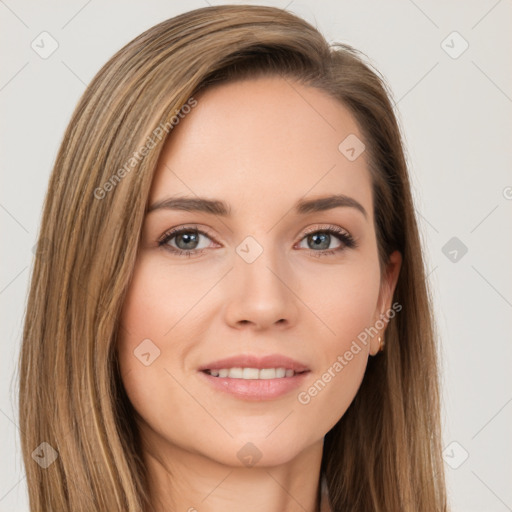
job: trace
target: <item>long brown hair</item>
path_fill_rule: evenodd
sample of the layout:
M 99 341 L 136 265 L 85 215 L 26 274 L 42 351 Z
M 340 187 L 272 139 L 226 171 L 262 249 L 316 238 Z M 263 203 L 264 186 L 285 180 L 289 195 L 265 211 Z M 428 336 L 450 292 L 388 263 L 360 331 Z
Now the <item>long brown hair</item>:
M 153 26 L 116 53 L 95 76 L 74 111 L 56 159 L 45 202 L 39 237 L 39 248 L 33 268 L 20 357 L 20 424 L 31 511 L 150 511 L 145 470 L 130 403 L 123 388 L 115 348 L 120 312 L 133 270 L 153 174 L 166 136 L 172 136 L 172 126 L 192 97 L 209 85 L 262 74 L 275 75 L 324 90 L 348 107 L 360 127 L 369 151 L 379 258 L 383 270 L 390 252 L 399 249 L 404 259 L 393 299 L 404 307 L 386 329 L 386 350 L 370 360 L 358 394 L 342 418 L 325 436 L 321 473 L 325 476 L 333 511 L 427 512 L 447 510 L 441 443 L 436 335 L 400 130 L 385 81 L 357 50 L 345 44 L 329 44 L 313 26 L 289 12 L 274 7 L 224 5 L 193 10 Z M 32 454 L 44 441 L 56 451 L 58 457 L 45 469 Z M 44 444 L 42 454 L 54 453 Z

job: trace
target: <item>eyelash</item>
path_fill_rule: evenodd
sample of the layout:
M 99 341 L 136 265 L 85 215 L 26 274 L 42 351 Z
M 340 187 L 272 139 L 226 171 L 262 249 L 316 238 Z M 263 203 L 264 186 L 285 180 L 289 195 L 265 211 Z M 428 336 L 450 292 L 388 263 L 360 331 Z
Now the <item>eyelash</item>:
M 329 226 L 319 228 L 317 227 L 307 229 L 304 234 L 299 243 L 310 234 L 319 233 L 325 233 L 333 235 L 344 244 L 340 247 L 335 249 L 328 249 L 317 251 L 307 249 L 311 255 L 315 257 L 333 255 L 348 248 L 357 248 L 358 245 L 353 237 L 343 229 L 336 226 Z M 174 228 L 166 232 L 158 241 L 158 246 L 163 248 L 174 254 L 187 257 L 198 256 L 203 253 L 206 249 L 183 250 L 172 247 L 167 244 L 170 240 L 180 234 L 185 233 L 192 232 L 201 234 L 211 239 L 213 238 L 207 231 L 200 229 L 196 226 L 189 226 L 191 227 Z

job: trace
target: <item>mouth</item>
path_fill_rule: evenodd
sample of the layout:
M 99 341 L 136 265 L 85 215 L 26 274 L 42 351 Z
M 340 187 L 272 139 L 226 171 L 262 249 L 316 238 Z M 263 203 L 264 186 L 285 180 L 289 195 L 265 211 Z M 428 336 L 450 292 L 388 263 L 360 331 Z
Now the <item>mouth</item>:
M 240 354 L 210 362 L 198 368 L 201 371 L 207 371 L 210 375 L 223 378 L 243 379 L 268 379 L 292 377 L 297 374 L 310 370 L 310 368 L 304 364 L 289 357 L 279 354 L 270 354 L 261 356 L 252 354 Z
M 285 356 L 274 354 L 261 357 L 245 354 L 219 360 L 208 364 L 198 369 L 198 373 L 207 386 L 223 395 L 228 395 L 239 400 L 250 401 L 269 401 L 287 397 L 297 388 L 306 384 L 307 375 L 311 372 L 310 368 L 299 362 Z
M 274 368 L 263 368 L 241 367 L 230 367 L 232 368 L 210 369 L 201 370 L 205 373 L 213 377 L 220 378 L 251 380 L 261 380 L 284 379 L 289 378 L 309 372 L 308 370 L 297 371 L 291 368 L 280 367 Z

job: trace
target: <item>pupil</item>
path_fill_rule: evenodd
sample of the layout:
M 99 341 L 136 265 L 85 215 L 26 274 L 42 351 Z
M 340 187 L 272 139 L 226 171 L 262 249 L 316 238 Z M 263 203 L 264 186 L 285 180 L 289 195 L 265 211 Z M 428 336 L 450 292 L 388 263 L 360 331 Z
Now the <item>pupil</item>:
M 321 233 L 319 234 L 315 234 L 310 236 L 309 238 L 314 240 L 315 247 L 318 248 L 323 249 L 327 249 L 329 246 L 329 239 L 330 235 L 326 233 Z M 323 240 L 318 240 L 321 236 Z
M 197 242 L 197 234 L 192 232 L 186 232 L 188 233 L 183 233 L 178 235 L 177 238 L 176 243 L 180 249 L 189 250 L 187 249 L 196 248 L 194 247 L 187 246 L 185 247 L 180 247 L 179 241 L 184 240 L 186 245 L 187 244 Z

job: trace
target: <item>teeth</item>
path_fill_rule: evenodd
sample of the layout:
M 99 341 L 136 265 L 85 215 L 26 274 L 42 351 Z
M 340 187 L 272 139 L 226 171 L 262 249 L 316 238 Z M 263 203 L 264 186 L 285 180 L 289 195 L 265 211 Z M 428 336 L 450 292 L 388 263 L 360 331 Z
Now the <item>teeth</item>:
M 267 369 L 263 369 L 259 370 L 259 378 L 262 379 L 271 379 L 276 378 L 276 370 L 271 368 Z M 292 373 L 293 375 L 293 370 Z
M 243 369 L 241 368 L 236 367 L 234 368 L 229 369 L 229 372 L 228 377 L 231 378 L 237 378 L 239 379 L 244 378 L 243 375 Z
M 245 379 L 258 379 L 259 377 L 260 370 L 259 370 L 255 368 L 243 368 L 242 371 L 242 378 Z M 234 369 L 230 370 L 230 375 L 233 370 Z
M 276 371 L 276 378 L 281 378 L 285 377 L 286 371 L 286 369 L 284 368 L 277 368 Z
M 252 380 L 282 378 L 289 377 L 293 377 L 295 374 L 294 370 L 283 368 L 268 368 L 262 369 L 233 367 L 235 368 L 212 370 L 208 370 L 209 374 L 216 377 L 226 378 L 226 377 L 238 379 Z

